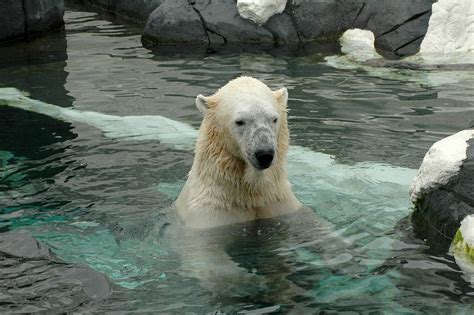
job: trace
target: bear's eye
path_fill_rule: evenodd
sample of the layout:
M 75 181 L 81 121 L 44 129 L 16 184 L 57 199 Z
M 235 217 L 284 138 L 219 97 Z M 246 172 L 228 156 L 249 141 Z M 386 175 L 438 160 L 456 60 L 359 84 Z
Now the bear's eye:
M 276 123 L 278 120 L 278 118 L 274 118 L 273 121 L 273 123 Z
M 245 124 L 246 123 L 242 120 L 239 120 L 235 121 L 235 124 L 239 126 L 241 126 Z

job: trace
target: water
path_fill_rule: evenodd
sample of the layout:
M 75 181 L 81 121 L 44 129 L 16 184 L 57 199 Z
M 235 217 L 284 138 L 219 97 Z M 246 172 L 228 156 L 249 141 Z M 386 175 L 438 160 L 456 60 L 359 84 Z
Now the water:
M 181 187 L 192 162 L 192 151 L 179 149 L 156 141 L 112 138 L 86 123 L 69 123 L 8 107 L 0 107 L 0 231 L 25 229 L 50 246 L 58 256 L 69 262 L 84 263 L 108 275 L 114 285 L 111 298 L 98 304 L 83 305 L 80 310 L 98 311 L 199 312 L 292 311 L 296 313 L 336 312 L 443 313 L 471 313 L 474 291 L 472 284 L 445 249 L 430 245 L 416 237 L 408 218 L 411 210 L 408 194 L 409 185 L 425 152 L 434 141 L 467 127 L 474 121 L 474 78 L 465 72 L 453 83 L 433 84 L 419 79 L 424 73 L 409 77 L 374 74 L 363 70 L 334 69 L 324 62 L 325 54 L 286 57 L 273 52 L 203 55 L 156 55 L 141 47 L 138 29 L 105 20 L 95 14 L 69 9 L 66 13 L 66 33 L 57 33 L 29 44 L 0 48 L 0 87 L 11 86 L 26 90 L 35 99 L 61 106 L 119 116 L 140 115 L 160 115 L 198 127 L 201 118 L 193 105 L 196 94 L 210 94 L 231 79 L 242 74 L 255 76 L 272 87 L 287 86 L 290 96 L 289 122 L 294 148 L 290 155 L 289 171 L 296 195 L 315 212 L 310 218 L 283 218 L 225 228 L 190 236 L 178 227 L 170 205 Z M 324 219 L 334 225 L 331 229 L 317 223 Z

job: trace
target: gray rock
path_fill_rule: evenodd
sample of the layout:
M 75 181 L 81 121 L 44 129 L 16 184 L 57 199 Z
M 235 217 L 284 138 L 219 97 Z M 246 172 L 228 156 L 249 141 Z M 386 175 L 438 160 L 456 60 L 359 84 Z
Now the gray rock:
M 400 0 L 396 1 L 386 0 L 373 0 L 365 2 L 353 24 L 354 27 L 371 30 L 375 36 L 375 46 L 381 53 L 388 52 L 400 56 L 416 53 L 419 49 L 421 41 L 426 33 L 431 12 L 432 0 Z
M 84 265 L 64 263 L 52 254 L 48 247 L 43 245 L 27 234 L 18 232 L 0 233 L 0 312 L 18 312 L 22 313 L 43 311 L 44 312 L 71 312 L 86 304 L 96 302 L 107 298 L 111 292 L 109 283 L 106 277 Z
M 339 1 L 315 0 L 316 1 L 293 0 L 288 7 L 295 23 L 297 30 L 303 41 L 336 41 L 343 32 L 350 28 L 358 28 L 371 30 L 375 35 L 375 44 L 376 48 L 394 55 L 402 56 L 417 52 L 422 39 L 426 32 L 431 11 L 432 0 L 361 0 Z
M 453 238 L 460 225 L 462 220 L 468 215 L 474 214 L 474 136 L 467 142 L 466 155 L 466 159 L 462 161 L 459 171 L 444 184 L 435 186 L 418 197 L 415 203 L 416 210 L 413 215 L 414 222 L 418 232 L 423 238 L 444 238 L 450 242 Z
M 22 2 L 18 0 L 3 0 L 0 6 L 0 42 L 10 41 L 24 38 L 26 33 L 26 28 L 25 17 Z
M 146 24 L 142 37 L 142 41 L 145 47 L 153 47 L 157 45 L 181 44 L 183 43 L 197 45 L 207 45 L 209 41 L 206 31 L 204 29 L 200 16 L 188 2 L 187 0 L 167 0 L 154 11 L 150 16 Z
M 274 45 L 278 46 L 314 42 L 337 42 L 340 35 L 349 28 L 359 28 L 371 30 L 375 35 L 375 47 L 386 56 L 406 56 L 417 52 L 427 29 L 433 0 L 315 0 L 289 0 L 284 13 L 275 15 L 263 26 L 242 18 L 238 12 L 235 0 L 139 0 L 135 1 L 117 0 L 78 0 L 84 3 L 88 3 L 119 16 L 141 22 L 148 16 L 143 36 L 144 45 L 148 47 L 162 46 L 168 44 L 206 45 L 211 48 L 219 48 L 231 46 L 235 44 L 254 44 L 265 47 Z
M 43 34 L 60 27 L 64 24 L 63 18 L 64 10 L 64 0 L 26 0 L 22 1 L 16 0 L 3 0 L 0 9 L 0 17 L 0 42 L 4 42 L 18 40 L 28 40 L 36 36 Z
M 273 36 L 274 40 L 277 45 L 296 44 L 300 44 L 300 39 L 298 34 L 294 26 L 292 19 L 288 14 L 284 12 L 284 13 L 275 15 L 270 18 L 264 26 Z
M 357 13 L 358 9 L 364 1 L 349 1 L 342 3 L 339 1 L 317 0 L 312 1 L 302 0 L 292 0 L 287 6 L 287 10 L 289 10 L 295 24 L 295 27 L 303 42 L 318 40 L 319 41 L 336 41 L 343 32 L 349 28 Z M 354 17 L 350 18 L 352 14 Z
M 193 7 L 198 13 L 202 19 L 205 28 L 208 34 L 215 34 L 220 38 L 218 42 L 214 42 L 210 38 L 210 44 L 235 43 L 250 43 L 273 44 L 274 40 L 272 35 L 269 31 L 249 20 L 243 19 L 239 14 L 234 0 L 221 0 L 217 1 L 207 0 L 189 1 L 193 3 Z
M 23 2 L 26 15 L 27 25 L 27 32 L 29 37 L 47 32 L 47 31 L 59 28 L 64 24 L 63 18 L 64 12 L 64 1 L 54 0 L 24 0 Z

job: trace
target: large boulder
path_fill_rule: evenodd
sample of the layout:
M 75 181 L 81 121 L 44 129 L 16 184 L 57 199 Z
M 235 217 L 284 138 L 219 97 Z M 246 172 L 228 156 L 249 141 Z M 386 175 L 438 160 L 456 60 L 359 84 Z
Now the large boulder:
M 415 205 L 414 220 L 417 228 L 425 238 L 444 238 L 449 243 L 453 240 L 463 220 L 470 215 L 474 215 L 474 128 L 460 132 L 436 142 L 430 149 L 426 155 L 415 179 L 411 191 L 411 198 Z M 473 230 L 474 225 L 470 225 Z
M 26 0 L 22 1 L 16 0 L 3 0 L 0 9 L 0 42 L 5 42 L 19 40 L 28 40 L 34 37 L 58 28 L 64 24 L 63 16 L 64 12 L 64 0 Z
M 218 1 L 206 0 L 198 0 L 194 1 L 186 0 L 166 0 L 163 4 L 156 9 L 150 16 L 148 20 L 142 38 L 146 47 L 180 44 L 184 43 L 206 45 L 213 47 L 236 43 L 243 44 L 262 44 L 273 45 L 274 41 L 273 36 L 267 29 L 241 17 L 233 0 L 222 0 Z
M 35 312 L 60 313 L 66 313 L 74 311 L 83 306 L 103 300 L 110 295 L 111 289 L 106 277 L 84 265 L 66 263 L 57 258 L 47 247 L 25 233 L 17 232 L 0 233 L 0 313 L 30 313 Z
M 166 1 L 153 12 L 149 17 L 142 36 L 142 41 L 145 47 L 151 47 L 156 45 L 169 44 L 180 44 L 182 43 L 194 45 L 207 45 L 208 41 L 208 36 L 206 31 L 203 26 L 202 21 L 199 15 L 187 0 L 172 0 Z
M 268 6 L 268 12 L 259 7 L 268 2 L 262 1 L 237 1 L 237 7 L 234 0 L 167 0 L 149 17 L 143 37 L 148 47 L 187 42 L 194 44 L 206 40 L 210 46 L 240 43 L 272 44 L 276 45 L 315 42 L 335 42 L 344 31 L 351 28 L 359 28 L 371 30 L 375 35 L 375 47 L 386 55 L 400 57 L 416 53 L 427 30 L 433 0 L 358 0 L 345 1 L 329 0 L 292 0 L 287 3 L 284 11 L 280 13 L 286 1 L 280 1 Z M 201 29 L 195 27 L 201 20 Z
M 338 1 L 316 0 L 312 1 L 300 0 L 292 0 L 288 8 L 292 11 L 297 30 L 303 41 L 323 40 L 330 41 L 336 41 L 343 32 L 351 28 L 357 28 L 371 30 L 375 36 L 375 45 L 377 49 L 390 55 L 404 56 L 416 53 L 426 32 L 431 11 L 432 0 L 364 0 Z

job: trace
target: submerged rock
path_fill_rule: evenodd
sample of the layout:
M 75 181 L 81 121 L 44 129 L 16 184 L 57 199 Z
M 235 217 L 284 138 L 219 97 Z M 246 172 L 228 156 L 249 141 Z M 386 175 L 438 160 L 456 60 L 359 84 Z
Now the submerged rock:
M 474 214 L 474 129 L 462 131 L 436 142 L 427 153 L 418 172 L 411 189 L 411 197 L 416 209 L 414 213 L 414 219 L 421 233 L 429 237 L 438 237 L 445 238 L 450 242 L 455 236 L 463 220 L 468 216 Z M 474 229 L 471 224 L 469 229 Z
M 64 24 L 63 16 L 64 12 L 64 0 L 3 0 L 0 7 L 0 43 L 3 42 L 23 40 L 28 40 L 36 36 L 43 34 L 60 27 Z
M 47 247 L 25 233 L 15 232 L 0 233 L 0 312 L 17 312 L 21 313 L 38 312 L 67 312 L 77 310 L 78 307 L 105 299 L 110 295 L 110 286 L 106 277 L 84 265 L 66 263 L 57 258 Z
M 427 28 L 431 9 L 432 0 L 401 0 L 394 3 L 390 0 L 358 0 L 352 1 L 320 0 L 311 1 L 301 0 L 291 0 L 285 5 L 285 1 L 259 1 L 255 0 L 241 1 L 227 0 L 166 0 L 149 16 L 143 37 L 146 47 L 161 46 L 165 44 L 207 42 L 209 46 L 239 44 L 279 45 L 315 42 L 335 42 L 345 30 L 355 27 L 369 29 L 375 33 L 375 44 L 377 48 L 388 52 L 388 54 L 401 56 L 416 53 Z M 196 27 L 200 20 L 202 26 Z

